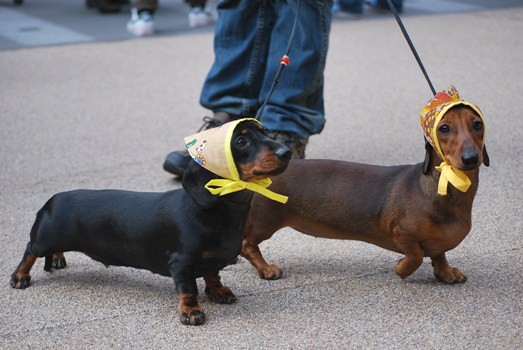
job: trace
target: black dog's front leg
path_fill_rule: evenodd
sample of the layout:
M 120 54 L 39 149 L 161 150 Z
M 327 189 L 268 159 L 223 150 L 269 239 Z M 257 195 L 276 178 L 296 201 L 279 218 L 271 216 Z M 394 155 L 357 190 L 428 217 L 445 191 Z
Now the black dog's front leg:
M 198 301 L 198 290 L 195 277 L 194 276 L 191 268 L 182 265 L 178 263 L 171 263 L 171 272 L 179 298 L 178 313 L 180 322 L 185 325 L 199 325 L 204 323 L 205 319 L 205 315 L 201 306 Z

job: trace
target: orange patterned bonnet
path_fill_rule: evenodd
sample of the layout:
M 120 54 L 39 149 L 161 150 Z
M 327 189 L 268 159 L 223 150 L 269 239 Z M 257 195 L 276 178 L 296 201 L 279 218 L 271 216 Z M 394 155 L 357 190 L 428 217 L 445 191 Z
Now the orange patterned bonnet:
M 483 115 L 480 109 L 475 105 L 467 102 L 461 99 L 455 87 L 451 85 L 445 90 L 438 93 L 425 105 L 420 114 L 420 123 L 426 140 L 431 144 L 443 161 L 440 166 L 436 167 L 441 173 L 438 189 L 438 193 L 443 196 L 447 194 L 447 184 L 449 182 L 460 191 L 465 192 L 470 185 L 470 181 L 466 175 L 461 171 L 448 163 L 440 147 L 439 141 L 437 137 L 437 129 L 439 123 L 447 111 L 452 107 L 458 105 L 464 105 L 473 109 L 480 117 L 484 123 Z

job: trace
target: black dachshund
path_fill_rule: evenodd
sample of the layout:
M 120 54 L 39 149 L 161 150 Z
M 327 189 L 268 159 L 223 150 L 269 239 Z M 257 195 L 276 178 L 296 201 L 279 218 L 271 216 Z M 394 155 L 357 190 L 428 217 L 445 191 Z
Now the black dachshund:
M 237 299 L 230 289 L 220 282 L 219 270 L 236 260 L 241 250 L 243 230 L 253 193 L 247 189 L 221 196 L 212 195 L 204 186 L 211 180 L 220 177 L 192 161 L 182 180 L 183 188 L 163 193 L 145 193 L 115 190 L 78 190 L 56 194 L 39 210 L 22 260 L 11 276 L 10 284 L 14 288 L 27 288 L 30 283 L 30 270 L 38 257 L 45 257 L 45 271 L 64 268 L 66 264 L 63 251 L 78 251 L 105 265 L 126 266 L 147 270 L 165 276 L 172 276 L 179 296 L 179 319 L 184 324 L 198 325 L 204 323 L 205 315 L 198 301 L 196 278 L 203 277 L 206 284 L 205 292 L 212 301 L 219 303 L 232 303 Z M 231 152 L 241 180 L 254 181 L 278 174 L 285 170 L 292 153 L 288 148 L 268 138 L 262 125 L 252 120 L 246 120 L 237 124 L 231 138 Z

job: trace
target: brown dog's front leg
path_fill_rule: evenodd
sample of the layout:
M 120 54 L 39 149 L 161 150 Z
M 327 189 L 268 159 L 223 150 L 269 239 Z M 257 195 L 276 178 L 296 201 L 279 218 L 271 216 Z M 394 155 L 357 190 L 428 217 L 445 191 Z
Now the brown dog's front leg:
M 275 265 L 270 265 L 265 261 L 257 243 L 245 239 L 243 242 L 241 256 L 247 259 L 256 269 L 260 278 L 269 280 L 273 280 L 280 279 L 283 273 L 279 267 Z
M 431 258 L 433 267 L 434 267 L 434 275 L 439 281 L 444 282 L 449 284 L 460 283 L 464 283 L 467 279 L 465 275 L 457 268 L 452 268 L 448 263 L 446 258 L 445 253 Z
M 394 267 L 394 271 L 403 279 L 409 276 L 419 268 L 423 261 L 424 253 L 420 246 L 418 242 L 411 241 L 405 242 L 406 241 L 400 242 L 396 241 L 396 243 L 401 250 L 405 252 L 405 257 L 398 262 Z
M 205 276 L 204 280 L 206 284 L 205 292 L 209 299 L 215 303 L 228 304 L 234 303 L 237 299 L 229 287 L 225 286 L 221 283 L 221 279 L 219 275 L 213 275 L 211 276 Z

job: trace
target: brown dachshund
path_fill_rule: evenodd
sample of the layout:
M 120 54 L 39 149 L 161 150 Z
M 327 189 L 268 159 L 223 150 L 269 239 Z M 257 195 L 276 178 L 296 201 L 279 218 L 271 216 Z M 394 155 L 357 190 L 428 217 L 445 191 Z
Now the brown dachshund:
M 245 229 L 242 250 L 242 254 L 257 270 L 260 277 L 266 279 L 279 279 L 283 271 L 275 265 L 269 265 L 263 258 L 258 245 L 283 227 L 291 227 L 303 233 L 316 237 L 364 241 L 405 255 L 393 268 L 402 279 L 408 277 L 421 265 L 425 255 L 431 258 L 436 278 L 446 283 L 462 283 L 467 279 L 460 270 L 449 266 L 444 253 L 454 248 L 464 239 L 471 229 L 471 211 L 478 184 L 478 174 L 481 163 L 489 166 L 489 159 L 483 143 L 484 135 L 483 120 L 474 109 L 466 105 L 458 105 L 449 109 L 438 124 L 437 133 L 440 148 L 448 163 L 468 176 L 471 182 L 467 192 L 461 192 L 449 184 L 447 196 L 440 196 L 437 191 L 440 174 L 435 168 L 443 161 L 437 152 L 427 141 L 425 161 L 416 165 L 379 166 L 332 160 L 292 160 L 285 173 L 274 178 L 271 190 L 288 195 L 290 199 L 285 206 L 255 195 Z

